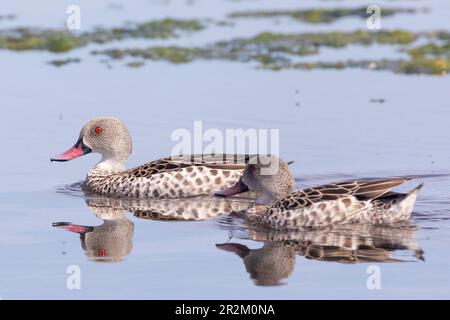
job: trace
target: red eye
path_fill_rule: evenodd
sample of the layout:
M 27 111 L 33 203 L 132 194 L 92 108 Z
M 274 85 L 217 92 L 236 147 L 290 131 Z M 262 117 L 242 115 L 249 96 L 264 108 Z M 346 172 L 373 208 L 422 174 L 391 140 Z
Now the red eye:
M 106 257 L 107 253 L 105 249 L 103 248 L 99 248 L 97 254 L 98 252 L 98 256 L 101 257 Z
M 101 134 L 103 131 L 104 130 L 100 127 L 96 127 L 95 129 L 95 133 L 97 134 Z

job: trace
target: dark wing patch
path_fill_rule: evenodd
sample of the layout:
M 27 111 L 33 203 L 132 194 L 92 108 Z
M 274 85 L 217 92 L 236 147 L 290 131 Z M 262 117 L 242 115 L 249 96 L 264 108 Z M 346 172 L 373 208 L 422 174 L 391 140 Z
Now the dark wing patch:
M 368 181 L 358 182 L 358 188 L 353 195 L 360 200 L 369 200 L 378 198 L 388 193 L 391 189 L 404 183 L 414 178 L 415 177 L 402 177 L 398 178 L 392 178 L 372 181 L 366 182 Z
M 148 178 L 155 174 L 176 170 L 187 167 L 192 166 L 192 163 L 191 165 L 180 163 L 175 163 L 171 162 L 166 159 L 161 159 L 159 160 L 153 161 L 142 166 L 129 170 L 129 173 L 134 176 L 139 178 L 143 177 Z
M 227 170 L 243 170 L 248 162 L 251 156 L 243 154 L 195 154 L 191 155 L 182 155 L 175 157 L 171 157 L 163 159 L 177 164 L 184 164 L 198 166 L 199 164 L 212 169 Z
M 174 156 L 163 159 L 175 163 L 201 164 L 206 165 L 219 165 L 223 164 L 232 165 L 232 164 L 237 165 L 241 165 L 245 166 L 249 161 L 251 155 L 239 154 L 193 154 L 191 155 L 184 155 Z
M 398 186 L 416 177 L 401 177 L 399 178 L 393 178 L 377 180 L 372 180 L 350 181 L 324 185 L 305 189 L 301 191 L 296 192 L 285 198 L 276 202 L 273 207 L 285 210 L 300 208 L 304 208 L 318 202 L 327 201 L 334 201 L 346 197 L 353 196 L 362 201 L 372 200 L 381 197 L 389 192 L 391 188 Z

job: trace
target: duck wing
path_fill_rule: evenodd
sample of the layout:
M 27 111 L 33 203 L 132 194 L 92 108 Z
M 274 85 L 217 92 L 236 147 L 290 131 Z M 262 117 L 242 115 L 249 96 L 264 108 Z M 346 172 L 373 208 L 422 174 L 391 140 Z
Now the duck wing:
M 189 166 L 204 166 L 215 169 L 232 170 L 243 170 L 251 157 L 251 155 L 241 154 L 194 154 L 190 155 L 171 156 L 160 160 L 168 161 L 174 164 L 177 164 Z
M 206 155 L 198 154 L 196 155 L 184 155 L 159 159 L 129 170 L 128 173 L 136 177 L 149 177 L 155 174 L 173 171 L 190 167 L 207 167 L 212 169 L 231 170 L 243 170 L 245 167 L 245 162 L 248 161 L 248 156 L 242 155 L 230 155 L 226 154 L 214 155 Z
M 285 210 L 307 207 L 315 203 L 326 201 L 333 201 L 352 196 L 361 201 L 369 201 L 380 197 L 388 193 L 393 188 L 417 177 L 408 176 L 404 177 L 381 179 L 369 179 L 353 181 L 348 181 L 323 185 L 306 189 L 296 192 L 285 198 L 276 202 L 273 206 Z
M 128 173 L 135 177 L 143 177 L 148 178 L 155 174 L 167 172 L 176 170 L 191 166 L 194 166 L 191 164 L 189 165 L 185 163 L 177 163 L 171 161 L 167 158 L 168 159 L 162 159 L 156 160 L 135 168 L 128 170 Z
M 418 177 L 414 176 L 406 176 L 404 177 L 398 177 L 382 179 L 369 179 L 356 181 L 337 183 L 336 186 L 341 187 L 351 192 L 348 195 L 354 196 L 358 199 L 362 201 L 372 200 L 380 197 L 388 193 L 393 188 Z M 325 193 L 330 192 L 325 188 Z

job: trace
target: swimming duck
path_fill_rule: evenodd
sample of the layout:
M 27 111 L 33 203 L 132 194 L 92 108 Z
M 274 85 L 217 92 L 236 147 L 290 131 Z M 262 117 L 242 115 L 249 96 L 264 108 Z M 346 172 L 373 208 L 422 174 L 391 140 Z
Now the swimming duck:
M 391 188 L 398 186 L 416 177 L 404 177 L 381 179 L 366 179 L 333 183 L 305 189 L 294 193 L 295 180 L 286 163 L 274 156 L 268 156 L 269 160 L 260 161 L 261 157 L 249 161 L 240 180 L 233 187 L 216 193 L 217 196 L 227 197 L 248 190 L 260 192 L 260 196 L 257 200 L 255 206 L 247 210 L 246 215 L 249 221 L 279 230 L 290 230 L 302 228 L 328 226 L 338 224 L 361 224 L 388 225 L 407 220 L 410 218 L 418 193 L 424 184 L 421 184 L 408 193 L 390 192 Z M 268 171 L 267 162 L 273 168 Z M 266 174 L 262 173 L 262 169 L 266 169 Z
M 149 198 L 177 198 L 207 195 L 212 195 L 214 191 L 225 189 L 237 182 L 245 167 L 238 155 L 193 155 L 163 158 L 129 170 L 125 169 L 125 163 L 132 151 L 132 140 L 127 127 L 117 118 L 97 118 L 88 122 L 81 130 L 78 140 L 72 148 L 51 160 L 62 162 L 72 160 L 90 153 L 99 153 L 102 157 L 101 161 L 89 172 L 82 186 L 84 190 L 99 194 L 111 196 L 127 196 Z

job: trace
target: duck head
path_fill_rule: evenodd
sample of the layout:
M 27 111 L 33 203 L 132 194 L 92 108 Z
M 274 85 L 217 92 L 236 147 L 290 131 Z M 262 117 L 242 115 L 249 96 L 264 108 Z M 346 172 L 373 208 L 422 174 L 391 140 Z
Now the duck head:
M 123 170 L 125 163 L 132 151 L 132 142 L 131 137 L 127 128 L 119 119 L 113 118 L 97 118 L 90 121 L 82 128 L 78 139 L 74 146 L 65 152 L 51 159 L 51 161 L 57 161 L 62 162 L 69 161 L 90 153 L 98 153 L 102 155 L 102 159 L 96 168 L 108 170 Z
M 247 191 L 255 191 L 260 193 L 260 197 L 256 200 L 256 204 L 266 205 L 274 201 L 282 199 L 292 193 L 295 188 L 295 180 L 288 166 L 289 165 L 275 155 L 259 155 L 250 158 L 248 163 L 240 179 L 234 186 L 216 193 L 216 196 L 227 197 Z

